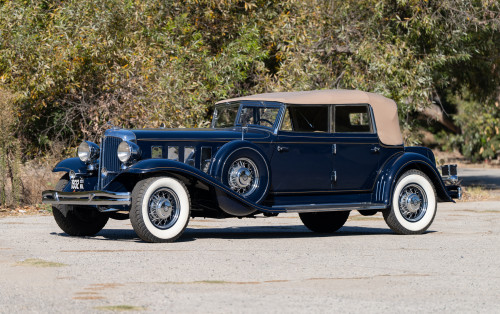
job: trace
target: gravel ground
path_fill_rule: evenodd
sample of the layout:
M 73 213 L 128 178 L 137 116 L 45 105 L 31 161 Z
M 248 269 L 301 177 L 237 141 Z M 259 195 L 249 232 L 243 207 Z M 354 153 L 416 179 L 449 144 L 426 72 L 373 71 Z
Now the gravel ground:
M 139 241 L 128 221 L 111 221 L 96 237 L 74 238 L 62 233 L 51 216 L 0 217 L 0 313 L 22 312 L 85 313 L 117 311 L 204 313 L 227 312 L 247 313 L 264 312 L 415 312 L 461 312 L 500 313 L 500 202 L 493 196 L 490 201 L 439 204 L 437 217 L 427 234 L 416 236 L 398 236 L 389 231 L 380 214 L 366 218 L 354 212 L 344 227 L 335 235 L 323 236 L 309 232 L 295 215 L 290 214 L 272 218 L 214 220 L 210 219 L 192 219 L 184 235 L 178 242 L 170 244 L 150 244 Z M 459 173 L 464 186 L 478 185 L 490 190 L 490 195 L 500 196 L 500 169 L 461 169 Z
M 200 313 L 230 312 L 245 313 L 268 312 L 399 312 L 480 312 L 487 313 L 500 312 L 500 202 L 451 203 L 439 204 L 438 214 L 428 234 L 414 236 L 398 236 L 389 231 L 380 214 L 366 218 L 354 212 L 343 228 L 336 235 L 322 236 L 307 231 L 296 215 L 289 214 L 273 218 L 215 220 L 211 219 L 193 219 L 184 235 L 178 242 L 170 244 L 149 244 L 139 241 L 128 221 L 112 221 L 95 237 L 80 238 L 70 237 L 60 231 L 50 216 L 8 217 L 0 219 L 0 313 L 22 312 L 85 313 L 127 310 L 147 312 Z

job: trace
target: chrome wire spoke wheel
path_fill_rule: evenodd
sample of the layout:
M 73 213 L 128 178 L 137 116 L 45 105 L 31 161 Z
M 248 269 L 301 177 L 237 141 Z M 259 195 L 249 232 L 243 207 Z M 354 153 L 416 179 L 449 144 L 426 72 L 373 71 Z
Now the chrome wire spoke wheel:
M 383 211 L 384 218 L 389 227 L 398 234 L 420 234 L 425 232 L 433 222 L 437 209 L 437 200 L 435 189 L 432 182 L 426 174 L 421 171 L 415 169 L 411 169 L 402 174 L 396 183 L 392 195 L 391 207 Z
M 179 216 L 179 200 L 177 195 L 172 189 L 164 187 L 158 189 L 152 193 L 149 199 L 148 206 L 148 215 L 149 219 L 153 225 L 157 228 L 162 229 L 167 229 L 175 224 Z
M 190 199 L 188 190 L 183 182 L 171 177 L 150 177 L 142 180 L 137 183 L 132 192 L 132 202 L 129 216 L 133 227 L 138 236 L 143 240 L 149 242 L 172 242 L 179 238 L 184 231 L 189 221 L 190 215 Z
M 229 186 L 232 190 L 245 197 L 252 194 L 259 186 L 259 174 L 258 169 L 256 165 L 251 159 L 247 158 L 239 158 L 234 161 L 229 168 L 228 175 L 228 180 Z
M 428 203 L 426 194 L 424 190 L 420 185 L 412 183 L 405 186 L 401 191 L 399 197 L 399 209 L 401 214 L 403 218 L 410 222 L 415 222 L 420 220 L 425 214 L 427 210 Z

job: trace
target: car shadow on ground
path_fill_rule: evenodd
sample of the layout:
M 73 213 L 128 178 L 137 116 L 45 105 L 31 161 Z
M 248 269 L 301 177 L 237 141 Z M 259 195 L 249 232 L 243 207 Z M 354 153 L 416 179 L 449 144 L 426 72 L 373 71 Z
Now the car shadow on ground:
M 302 225 L 297 225 L 295 226 L 250 226 L 240 227 L 218 228 L 187 229 L 181 238 L 188 239 L 207 239 L 211 238 L 228 239 L 278 239 L 310 238 L 315 238 L 366 235 L 387 234 L 393 233 L 390 229 L 363 227 L 349 227 L 347 226 L 334 233 L 326 234 L 315 233 L 310 231 Z
M 187 228 L 184 234 L 175 242 L 187 242 L 194 241 L 198 239 L 283 239 L 310 238 L 339 237 L 348 236 L 377 235 L 385 235 L 394 234 L 390 229 L 384 228 L 345 226 L 336 232 L 331 234 L 323 234 L 315 233 L 310 231 L 302 225 L 292 225 L 288 226 L 252 226 L 238 227 L 216 228 Z M 132 229 L 104 229 L 98 233 L 95 237 L 87 237 L 88 239 L 101 240 L 124 241 L 142 242 Z M 52 235 L 70 237 L 65 233 L 59 233 L 53 232 Z

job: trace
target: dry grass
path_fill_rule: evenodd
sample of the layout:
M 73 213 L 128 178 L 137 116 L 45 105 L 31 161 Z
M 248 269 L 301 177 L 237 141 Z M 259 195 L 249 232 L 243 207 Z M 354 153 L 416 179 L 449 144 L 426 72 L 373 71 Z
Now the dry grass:
M 7 204 L 0 204 L 0 217 L 9 216 L 19 216 L 39 214 L 51 214 L 51 205 L 41 204 L 41 193 L 45 190 L 54 188 L 61 175 L 60 173 L 52 173 L 53 166 L 57 163 L 54 157 L 54 159 L 50 161 L 35 162 L 33 161 L 20 165 L 20 169 L 19 173 L 21 185 L 21 195 L 20 200 L 21 204 L 16 206 L 11 200 L 13 198 L 8 195 L 7 201 Z M 6 188 L 7 194 L 9 194 L 12 190 L 10 184 L 7 184 Z
M 482 201 L 490 199 L 491 195 L 490 194 L 487 190 L 480 186 L 470 186 L 466 187 L 462 188 L 463 193 L 462 194 L 462 199 L 459 201 L 465 202 Z
M 49 162 L 46 161 L 42 163 L 29 162 L 23 165 L 22 164 L 20 173 L 23 192 L 22 200 L 24 204 L 33 205 L 41 203 L 41 194 L 43 190 L 54 189 L 57 182 L 62 174 L 52 172 L 52 168 L 56 163 L 55 161 Z

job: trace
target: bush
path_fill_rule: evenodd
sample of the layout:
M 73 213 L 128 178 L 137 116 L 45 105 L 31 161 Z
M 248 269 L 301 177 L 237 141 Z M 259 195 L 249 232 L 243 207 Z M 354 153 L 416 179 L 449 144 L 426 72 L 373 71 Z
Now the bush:
M 19 205 L 21 200 L 21 179 L 20 175 L 21 145 L 14 132 L 16 126 L 15 103 L 16 95 L 4 90 L 0 90 L 0 108 L 2 108 L 2 112 L 0 115 L 0 205 Z

